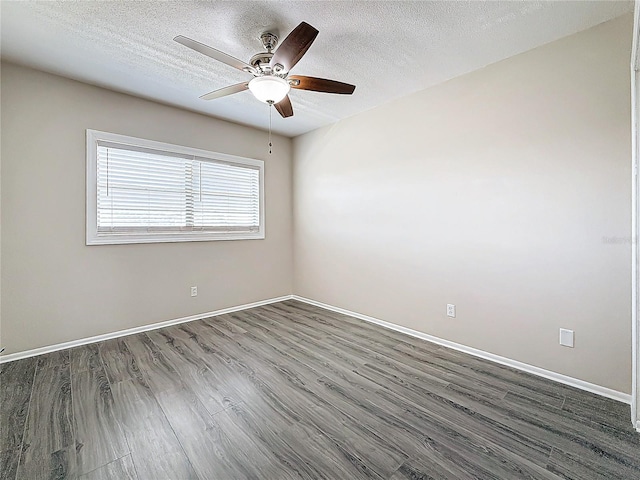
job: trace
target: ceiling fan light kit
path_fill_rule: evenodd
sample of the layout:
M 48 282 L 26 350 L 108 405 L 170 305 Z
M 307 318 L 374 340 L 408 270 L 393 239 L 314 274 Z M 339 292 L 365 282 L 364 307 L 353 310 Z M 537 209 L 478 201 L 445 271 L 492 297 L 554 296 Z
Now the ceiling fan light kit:
M 258 100 L 265 103 L 272 104 L 280 102 L 289 93 L 290 87 L 289 83 L 282 78 L 274 75 L 266 75 L 264 76 L 256 77 L 251 80 L 248 85 L 249 89 Z

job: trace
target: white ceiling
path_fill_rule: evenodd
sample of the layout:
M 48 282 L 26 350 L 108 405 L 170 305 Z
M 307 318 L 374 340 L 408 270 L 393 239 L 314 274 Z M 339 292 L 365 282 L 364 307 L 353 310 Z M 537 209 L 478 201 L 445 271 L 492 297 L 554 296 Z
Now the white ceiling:
M 1 54 L 4 59 L 105 87 L 264 129 L 268 126 L 268 107 L 258 102 L 248 91 L 213 101 L 200 101 L 199 96 L 212 90 L 250 79 L 251 76 L 188 49 L 172 40 L 178 34 L 195 39 L 245 61 L 263 49 L 257 37 L 264 31 L 272 31 L 282 38 L 303 20 L 320 30 L 316 40 L 292 73 L 333 79 L 358 85 L 353 96 L 333 95 L 296 90 L 290 93 L 295 115 L 285 120 L 274 114 L 273 130 L 288 136 L 300 134 L 463 74 L 614 18 L 632 10 L 632 1 L 505 1 L 499 2 L 459 1 L 374 2 L 370 1 L 237 1 L 140 1 L 17 2 L 1 1 Z

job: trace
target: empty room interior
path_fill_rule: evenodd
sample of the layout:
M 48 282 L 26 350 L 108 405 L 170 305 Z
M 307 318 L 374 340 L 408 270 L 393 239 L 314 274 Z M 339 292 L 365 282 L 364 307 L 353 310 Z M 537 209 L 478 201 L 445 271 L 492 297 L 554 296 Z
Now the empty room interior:
M 0 2 L 1 35 L 0 104 L 0 480 L 471 479 L 640 479 L 640 378 L 638 304 L 638 164 L 640 6 L 630 1 L 4 1 Z

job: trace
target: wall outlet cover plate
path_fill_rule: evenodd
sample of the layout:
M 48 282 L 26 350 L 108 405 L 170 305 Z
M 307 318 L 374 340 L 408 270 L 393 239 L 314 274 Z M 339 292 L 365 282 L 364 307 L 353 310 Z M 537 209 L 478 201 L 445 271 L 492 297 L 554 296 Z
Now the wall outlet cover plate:
M 572 330 L 565 329 L 561 328 L 560 331 L 560 338 L 559 340 L 561 345 L 566 346 L 572 348 L 574 347 L 574 331 Z

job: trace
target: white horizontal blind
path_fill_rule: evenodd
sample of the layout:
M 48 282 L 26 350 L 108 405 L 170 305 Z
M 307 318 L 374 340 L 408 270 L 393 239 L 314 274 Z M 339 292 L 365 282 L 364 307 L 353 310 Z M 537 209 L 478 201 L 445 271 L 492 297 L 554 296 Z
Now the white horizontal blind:
M 103 141 L 97 141 L 97 234 L 116 234 L 214 232 L 257 232 L 260 228 L 260 169 L 251 165 L 236 164 L 193 156 Z

